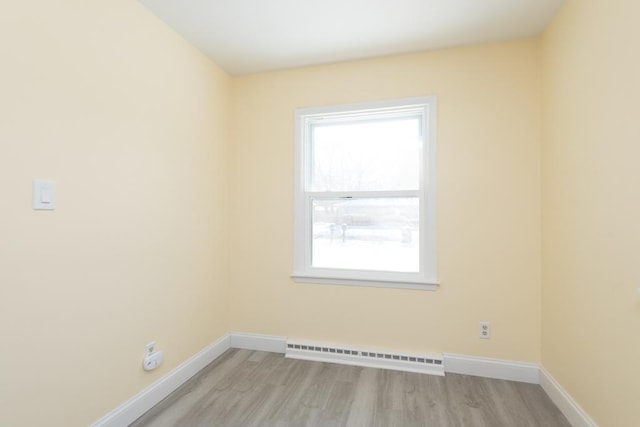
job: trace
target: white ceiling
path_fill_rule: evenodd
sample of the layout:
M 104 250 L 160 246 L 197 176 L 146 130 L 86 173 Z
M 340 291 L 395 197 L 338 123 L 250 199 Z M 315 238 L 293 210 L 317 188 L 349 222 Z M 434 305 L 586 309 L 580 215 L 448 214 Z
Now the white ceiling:
M 412 52 L 455 46 L 508 40 L 538 35 L 550 21 L 564 0 L 307 0 L 139 0 L 146 6 L 227 71 L 235 75 Z

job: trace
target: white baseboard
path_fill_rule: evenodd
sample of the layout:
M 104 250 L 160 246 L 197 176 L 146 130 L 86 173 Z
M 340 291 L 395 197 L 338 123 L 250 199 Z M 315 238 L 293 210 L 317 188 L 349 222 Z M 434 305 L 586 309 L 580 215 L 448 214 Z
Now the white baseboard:
M 517 362 L 511 361 L 444 353 L 444 359 L 445 373 L 454 373 L 521 382 L 539 384 L 539 365 L 531 363 Z
M 130 424 L 200 371 L 230 348 L 230 336 L 226 334 L 214 343 L 208 346 L 161 378 L 124 403 L 107 414 L 99 420 L 92 424 L 92 427 L 122 427 Z
M 540 385 L 547 394 L 568 420 L 573 427 L 597 427 L 597 425 L 564 389 L 544 367 L 540 367 Z
M 229 334 L 230 336 L 230 344 L 232 348 L 244 349 L 278 353 L 285 353 L 287 338 L 285 337 L 261 335 L 259 334 L 252 334 L 233 332 Z

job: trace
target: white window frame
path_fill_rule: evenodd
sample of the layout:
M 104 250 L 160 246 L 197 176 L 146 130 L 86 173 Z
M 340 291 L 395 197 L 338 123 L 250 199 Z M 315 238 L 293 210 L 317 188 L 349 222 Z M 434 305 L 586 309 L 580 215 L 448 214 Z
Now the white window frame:
M 438 288 L 436 249 L 436 118 L 437 100 L 435 96 L 427 96 L 366 103 L 312 108 L 296 109 L 295 114 L 295 178 L 294 201 L 294 270 L 291 276 L 296 282 L 309 283 L 434 290 Z M 310 180 L 311 149 L 310 151 L 310 125 L 324 118 L 335 119 L 355 114 L 359 116 L 363 114 L 377 115 L 404 111 L 419 111 L 422 117 L 422 131 L 423 143 L 420 185 L 419 190 L 406 192 L 407 196 L 419 197 L 420 222 L 419 229 L 420 253 L 419 272 L 412 273 L 324 268 L 314 268 L 312 264 L 312 202 L 314 198 L 322 198 L 323 194 L 305 190 Z M 363 197 L 365 193 L 350 192 L 343 194 Z M 404 193 L 395 191 L 392 195 L 398 197 Z M 334 197 L 337 192 L 330 192 Z

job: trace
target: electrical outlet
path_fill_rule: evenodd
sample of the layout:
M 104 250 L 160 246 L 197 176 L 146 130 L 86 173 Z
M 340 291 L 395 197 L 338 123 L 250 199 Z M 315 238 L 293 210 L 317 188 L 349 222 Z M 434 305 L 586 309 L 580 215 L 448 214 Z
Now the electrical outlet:
M 146 371 L 150 371 L 155 369 L 159 367 L 163 360 L 163 351 L 158 351 L 144 358 L 143 363 L 143 369 Z
M 148 371 L 153 370 L 159 367 L 163 360 L 163 351 L 157 351 L 157 344 L 154 340 L 145 346 L 145 355 L 143 361 L 143 370 Z
M 148 356 L 155 352 L 156 347 L 157 345 L 155 341 L 153 341 L 146 345 L 145 357 L 146 356 Z
M 490 322 L 480 322 L 479 325 L 479 338 L 484 339 L 490 339 L 491 333 Z

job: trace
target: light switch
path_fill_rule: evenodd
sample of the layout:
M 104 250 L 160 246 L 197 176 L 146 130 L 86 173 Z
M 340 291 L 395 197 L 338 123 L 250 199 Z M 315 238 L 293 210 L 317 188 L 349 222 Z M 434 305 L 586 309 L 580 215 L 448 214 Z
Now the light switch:
M 55 210 L 55 182 L 51 181 L 37 180 L 33 180 L 33 210 Z
M 41 187 L 40 192 L 40 199 L 41 203 L 45 203 L 47 204 L 51 203 L 51 190 L 50 188 L 45 186 L 46 187 Z

